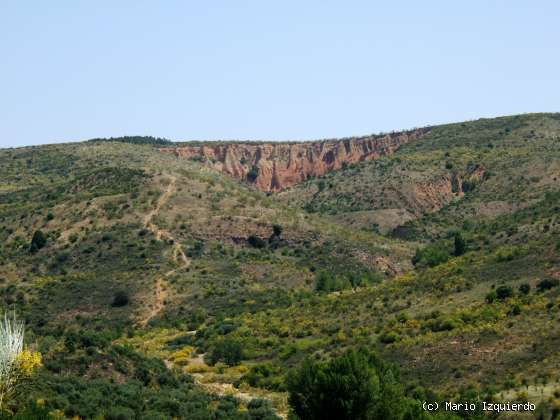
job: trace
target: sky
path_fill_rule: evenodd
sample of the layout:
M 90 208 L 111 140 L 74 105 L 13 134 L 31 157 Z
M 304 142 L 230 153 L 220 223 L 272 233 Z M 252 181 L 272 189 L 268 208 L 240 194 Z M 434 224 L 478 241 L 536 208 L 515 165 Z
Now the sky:
M 560 112 L 560 1 L 351 1 L 306 0 L 258 1 L 160 1 L 0 0 L 0 147 L 6 147 L 85 140 L 90 138 L 129 135 L 151 135 L 177 140 L 213 139 L 276 140 L 299 140 L 351 136 L 524 112 Z

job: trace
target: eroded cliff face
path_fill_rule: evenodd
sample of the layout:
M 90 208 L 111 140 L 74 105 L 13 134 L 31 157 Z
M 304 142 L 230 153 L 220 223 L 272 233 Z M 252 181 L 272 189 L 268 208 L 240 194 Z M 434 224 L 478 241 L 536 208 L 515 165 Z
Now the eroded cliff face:
M 391 154 L 402 145 L 418 139 L 428 133 L 429 129 L 419 129 L 409 131 L 384 135 L 312 142 L 292 143 L 233 143 L 212 145 L 167 147 L 158 149 L 163 152 L 172 153 L 182 158 L 199 160 L 233 177 L 252 183 L 259 189 L 269 192 L 279 191 L 301 182 L 310 177 L 319 176 L 348 164 L 375 159 L 381 156 Z

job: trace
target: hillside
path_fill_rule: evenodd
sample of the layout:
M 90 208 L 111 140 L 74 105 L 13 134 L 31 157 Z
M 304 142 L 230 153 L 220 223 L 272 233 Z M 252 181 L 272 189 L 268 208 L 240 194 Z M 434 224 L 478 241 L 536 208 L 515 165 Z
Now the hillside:
M 323 142 L 254 145 L 240 144 L 169 145 L 167 139 L 136 137 L 0 150 L 0 297 L 3 308 L 15 310 L 27 323 L 27 341 L 43 355 L 44 365 L 32 390 L 17 402 L 21 408 L 40 398 L 48 411 L 84 418 L 227 418 L 268 419 L 288 416 L 287 375 L 308 357 L 326 362 L 349 349 L 366 347 L 401 368 L 402 392 L 414 402 L 435 395 L 455 400 L 467 397 L 533 401 L 547 417 L 558 403 L 560 353 L 558 353 L 560 296 L 560 114 L 529 114 L 438 126 L 416 131 Z

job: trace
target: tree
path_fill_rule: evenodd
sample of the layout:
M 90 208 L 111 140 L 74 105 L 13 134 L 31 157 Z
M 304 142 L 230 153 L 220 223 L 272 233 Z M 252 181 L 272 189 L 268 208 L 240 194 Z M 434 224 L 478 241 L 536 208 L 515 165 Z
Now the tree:
M 460 232 L 456 232 L 454 238 L 454 256 L 460 256 L 464 254 L 466 250 L 466 243 L 462 236 Z
M 241 345 L 238 341 L 231 339 L 227 338 L 217 342 L 214 347 L 210 354 L 208 362 L 211 366 L 221 361 L 225 363 L 230 366 L 234 366 L 240 363 L 243 358 L 243 350 Z
M 300 368 L 288 374 L 287 385 L 291 409 L 297 418 L 309 420 L 352 419 L 391 419 L 426 418 L 422 416 L 415 416 L 421 403 L 405 396 L 404 388 L 398 379 L 397 371 L 391 366 L 386 365 L 374 354 L 365 349 L 348 351 L 340 357 L 332 359 L 328 362 L 316 362 L 306 358 Z
M 128 294 L 124 291 L 117 291 L 114 296 L 112 304 L 113 307 L 121 307 L 125 306 L 129 303 L 129 299 Z
M 513 289 L 509 286 L 502 285 L 497 288 L 495 292 L 496 292 L 496 298 L 500 300 L 504 300 L 512 296 L 513 296 Z
M 45 246 L 47 242 L 47 238 L 45 234 L 40 230 L 38 230 L 34 232 L 30 245 L 30 252 L 37 252 L 37 251 Z
M 247 174 L 247 180 L 250 182 L 255 182 L 258 177 L 259 173 L 259 169 L 258 166 L 254 165 L 252 167 Z

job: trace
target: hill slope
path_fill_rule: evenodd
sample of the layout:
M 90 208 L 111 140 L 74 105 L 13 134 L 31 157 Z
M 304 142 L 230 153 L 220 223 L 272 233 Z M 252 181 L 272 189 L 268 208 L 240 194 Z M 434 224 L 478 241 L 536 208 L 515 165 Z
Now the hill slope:
M 258 418 L 287 414 L 285 375 L 307 356 L 326 360 L 348 348 L 367 346 L 401 366 L 409 390 L 420 384 L 454 400 L 473 393 L 491 398 L 524 399 L 524 391 L 545 410 L 555 404 L 558 369 L 560 246 L 560 115 L 532 114 L 434 127 L 388 153 L 336 163 L 319 171 L 298 171 L 288 190 L 273 194 L 222 173 L 223 168 L 158 150 L 162 142 L 136 138 L 0 150 L 0 300 L 26 319 L 30 343 L 43 353 L 45 364 L 31 398 L 44 398 L 49 410 L 61 410 L 66 416 L 122 413 L 143 418 L 151 406 L 154 418 L 188 417 Z M 225 153 L 233 166 L 250 167 L 244 155 L 204 146 Z

